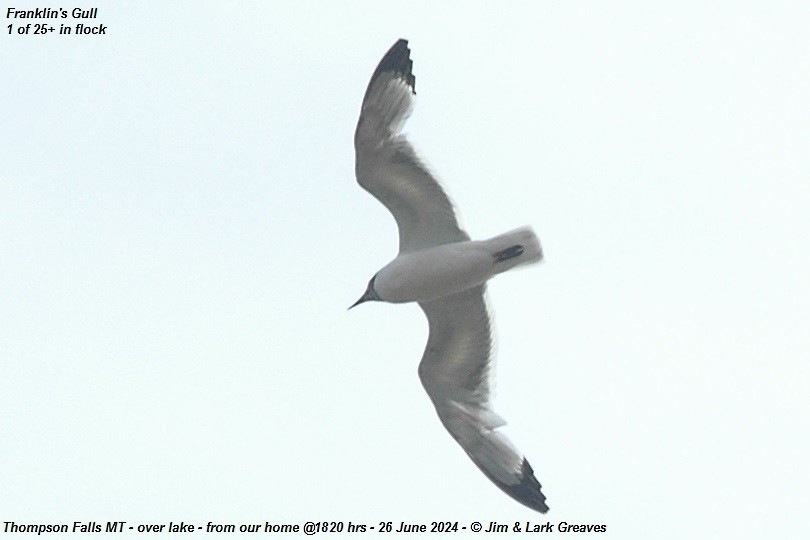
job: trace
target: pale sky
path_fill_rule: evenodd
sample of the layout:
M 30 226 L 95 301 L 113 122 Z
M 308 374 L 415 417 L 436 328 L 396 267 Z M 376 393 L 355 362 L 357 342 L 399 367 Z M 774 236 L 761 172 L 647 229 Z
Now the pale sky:
M 810 527 L 807 465 L 810 368 L 810 113 L 810 11 L 804 3 L 682 2 L 665 7 L 637 2 L 405 2 L 100 2 L 97 22 L 108 26 L 105 36 L 27 35 L 1 35 L 0 237 L 0 521 L 23 523 L 126 520 L 131 523 L 302 523 L 310 519 L 361 523 L 455 521 L 607 524 L 607 537 L 627 539 L 798 538 Z M 397 253 L 396 226 L 388 211 L 355 183 L 353 134 L 363 93 L 377 61 L 400 36 L 410 40 L 417 89 L 416 109 L 405 131 L 454 199 L 469 233 L 477 239 L 532 224 L 545 247 L 545 264 L 499 276 L 489 285 L 498 339 L 495 410 L 509 422 L 506 432 L 531 462 L 552 510 L 544 517 L 509 499 L 484 477 L 442 427 L 415 373 L 428 333 L 419 307 L 368 304 L 347 312 L 373 274 Z M 17 2 L 14 8 L 43 7 L 43 3 Z

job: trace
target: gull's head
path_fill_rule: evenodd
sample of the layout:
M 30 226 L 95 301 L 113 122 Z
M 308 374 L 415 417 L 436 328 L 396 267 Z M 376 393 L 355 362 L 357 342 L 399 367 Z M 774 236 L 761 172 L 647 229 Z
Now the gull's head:
M 376 276 L 376 274 L 369 282 L 366 290 L 359 300 L 347 309 L 351 309 L 356 306 L 362 303 L 369 301 L 381 301 L 381 299 L 374 287 Z

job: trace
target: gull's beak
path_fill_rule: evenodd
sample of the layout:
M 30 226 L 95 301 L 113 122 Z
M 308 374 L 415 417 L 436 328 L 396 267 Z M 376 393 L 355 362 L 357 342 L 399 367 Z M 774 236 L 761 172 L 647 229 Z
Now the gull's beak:
M 347 309 L 350 310 L 360 304 L 372 299 L 367 290 L 360 299 L 359 299 L 353 304 Z
M 381 300 L 374 287 L 376 277 L 376 273 L 369 282 L 367 289 L 357 302 L 356 302 L 351 306 L 347 309 L 349 310 L 364 302 L 373 300 L 377 301 Z

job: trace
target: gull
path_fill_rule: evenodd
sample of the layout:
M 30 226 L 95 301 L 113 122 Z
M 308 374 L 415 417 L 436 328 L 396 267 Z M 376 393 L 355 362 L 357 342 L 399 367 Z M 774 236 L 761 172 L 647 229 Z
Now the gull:
M 372 277 L 363 296 L 348 309 L 370 300 L 394 303 L 417 302 L 426 315 L 429 325 L 429 338 L 418 369 L 419 378 L 434 405 L 440 421 L 483 473 L 504 492 L 527 507 L 543 513 L 549 510 L 540 486 L 529 463 L 505 435 L 497 429 L 506 424 L 491 408 L 492 326 L 485 295 L 485 282 L 496 275 L 518 266 L 539 262 L 543 256 L 538 238 L 530 227 L 522 227 L 486 240 L 473 241 L 459 225 L 452 203 L 439 183 L 418 157 L 401 130 L 412 110 L 415 83 L 407 40 L 400 39 L 389 49 L 376 68 L 366 90 L 355 135 L 356 177 L 359 185 L 381 202 L 394 216 L 399 232 L 399 254 Z

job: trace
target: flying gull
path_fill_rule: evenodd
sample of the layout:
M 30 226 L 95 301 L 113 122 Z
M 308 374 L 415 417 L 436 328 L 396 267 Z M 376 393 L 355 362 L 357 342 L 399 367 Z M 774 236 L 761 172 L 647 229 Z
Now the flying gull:
M 548 507 L 532 468 L 520 451 L 497 429 L 506 423 L 491 408 L 489 374 L 492 362 L 492 323 L 486 307 L 485 284 L 492 277 L 517 266 L 539 262 L 543 256 L 539 241 L 531 228 L 523 227 L 486 240 L 473 241 L 459 225 L 452 204 L 444 190 L 418 157 L 401 130 L 412 109 L 415 83 L 407 40 L 400 39 L 390 48 L 374 71 L 364 96 L 355 136 L 357 182 L 393 213 L 399 229 L 399 252 L 397 257 L 372 277 L 364 294 L 352 307 L 369 300 L 395 303 L 418 302 L 429 322 L 429 338 L 417 372 L 445 427 L 484 474 L 504 492 L 529 508 L 545 513 Z

